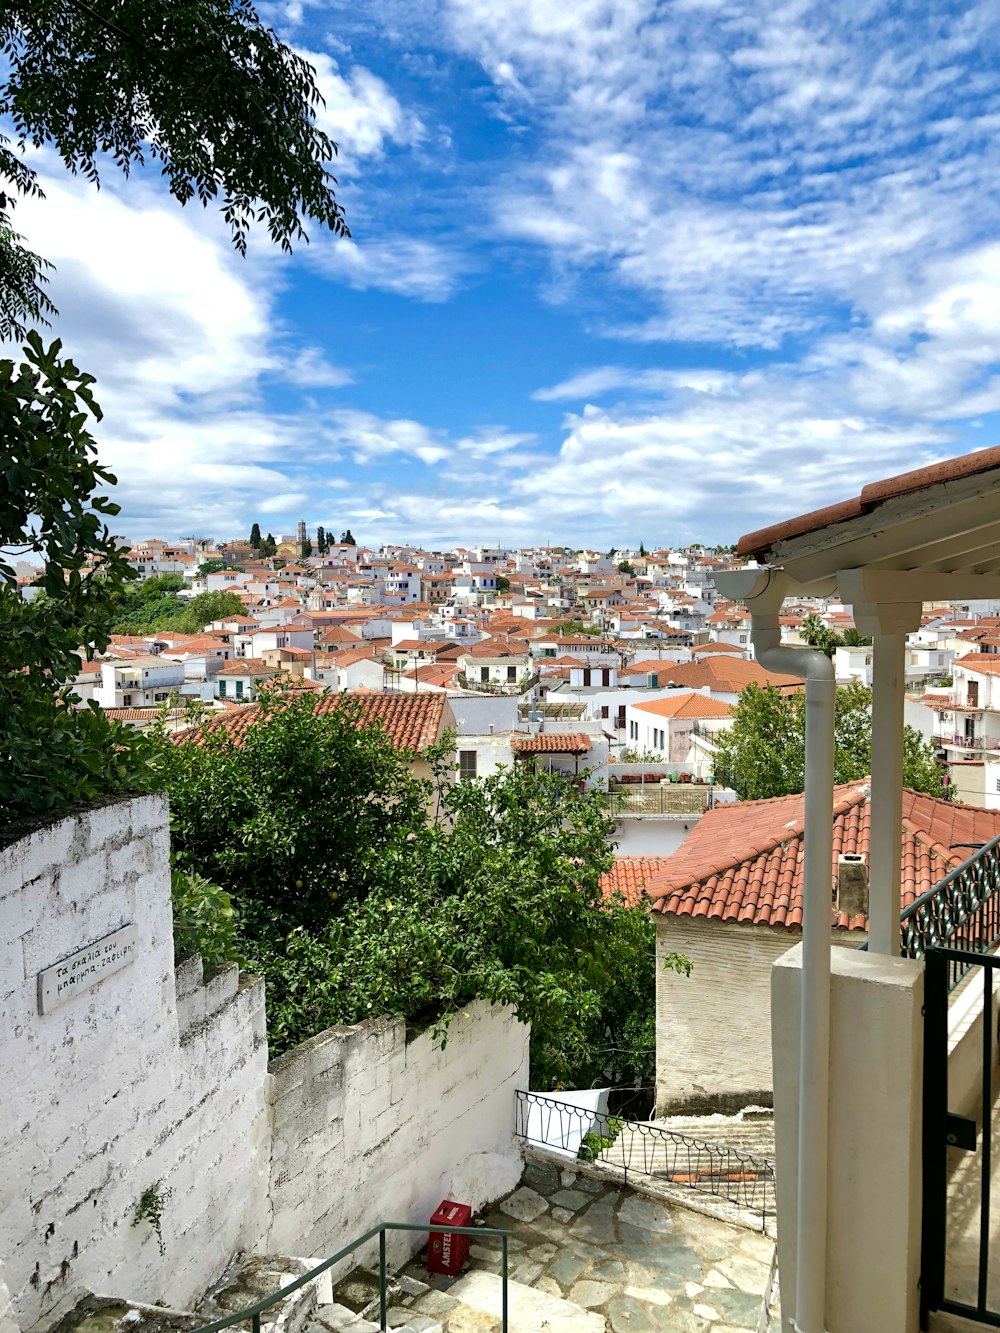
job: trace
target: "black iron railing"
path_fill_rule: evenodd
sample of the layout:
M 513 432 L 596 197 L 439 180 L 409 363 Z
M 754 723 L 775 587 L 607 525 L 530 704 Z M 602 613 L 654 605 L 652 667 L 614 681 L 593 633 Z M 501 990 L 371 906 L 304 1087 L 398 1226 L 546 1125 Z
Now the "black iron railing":
M 635 1174 L 722 1199 L 759 1219 L 762 1231 L 775 1216 L 774 1161 L 733 1146 L 701 1140 L 650 1123 L 599 1113 L 538 1093 L 516 1091 L 515 1133 L 527 1144 L 568 1152 L 584 1163 L 599 1163 L 621 1173 L 624 1184 Z
M 956 950 L 982 954 L 992 951 L 1000 941 L 1000 836 L 982 847 L 901 913 L 901 955 L 922 960 L 930 948 L 948 947 Z M 954 958 L 949 961 L 949 988 L 953 990 L 967 973 L 971 965 Z

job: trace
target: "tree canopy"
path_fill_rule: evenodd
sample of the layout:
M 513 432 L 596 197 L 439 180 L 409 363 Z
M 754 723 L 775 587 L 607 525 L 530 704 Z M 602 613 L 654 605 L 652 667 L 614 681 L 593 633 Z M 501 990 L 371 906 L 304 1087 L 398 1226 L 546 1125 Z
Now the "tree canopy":
M 783 697 L 773 686 L 748 685 L 734 710 L 733 726 L 717 734 L 715 772 L 717 780 L 733 788 L 743 800 L 753 800 L 803 792 L 805 783 L 805 692 Z M 858 682 L 837 688 L 835 716 L 835 782 L 855 781 L 871 773 L 871 689 Z M 942 787 L 942 770 L 930 745 L 913 727 L 904 727 L 904 785 L 937 797 L 947 797 L 948 789 Z
M 0 6 L 0 116 L 13 124 L 18 143 L 0 135 L 0 174 L 8 183 L 0 195 L 0 337 L 22 337 L 27 327 L 54 313 L 46 288 L 45 260 L 27 249 L 12 224 L 16 198 L 41 193 L 35 170 L 16 149 L 23 144 L 53 147 L 68 169 L 96 183 L 106 163 L 126 174 L 147 161 L 159 163 L 170 192 L 182 205 L 197 199 L 204 207 L 217 201 L 238 251 L 245 253 L 250 226 L 260 224 L 284 250 L 305 237 L 308 222 L 346 236 L 348 232 L 329 168 L 337 147 L 315 122 L 320 99 L 311 65 L 263 26 L 249 0 L 103 0 L 100 11 L 81 0 L 35 0 Z
M 87 423 L 102 417 L 92 392 L 93 379 L 62 358 L 58 341 L 46 350 L 36 332 L 27 337 L 24 363 L 0 359 L 0 454 L 4 461 L 0 491 L 0 725 L 0 810 L 8 819 L 149 784 L 140 741 L 133 730 L 109 721 L 97 706 L 73 709 L 70 682 L 78 673 L 83 655 L 106 648 L 112 601 L 137 577 L 107 524 L 120 510 L 104 493 L 116 479 L 96 461 L 96 448 Z M 41 594 L 31 601 L 22 598 L 14 565 L 20 556 L 41 567 Z
M 204 875 L 228 892 L 240 923 L 239 949 L 266 979 L 269 1040 L 277 1053 L 333 1024 L 387 1012 L 444 1031 L 451 1015 L 475 997 L 511 1004 L 532 1027 L 532 1076 L 535 1086 L 585 1086 L 612 1076 L 620 1082 L 652 1071 L 654 966 L 653 926 L 643 911 L 601 901 L 600 879 L 613 857 L 607 808 L 600 792 L 582 792 L 571 780 L 518 765 L 474 784 L 450 782 L 449 741 L 427 754 L 437 780 L 414 777 L 407 760 L 378 728 L 359 728 L 354 704 L 316 715 L 311 696 L 265 690 L 262 717 L 239 745 L 222 732 L 207 733 L 203 746 L 164 739 L 157 769 L 170 794 L 174 853 L 179 870 Z

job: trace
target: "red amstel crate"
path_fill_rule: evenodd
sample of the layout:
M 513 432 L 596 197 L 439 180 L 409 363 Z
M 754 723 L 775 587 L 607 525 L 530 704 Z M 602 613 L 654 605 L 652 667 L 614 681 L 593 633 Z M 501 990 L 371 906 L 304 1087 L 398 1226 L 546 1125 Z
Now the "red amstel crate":
M 467 1260 L 471 1238 L 466 1235 L 454 1235 L 447 1231 L 431 1230 L 429 1237 L 427 1256 L 427 1268 L 429 1272 L 453 1276 L 458 1274 Z M 471 1224 L 472 1210 L 470 1206 L 444 1199 L 430 1219 L 432 1227 L 441 1227 L 447 1225 L 466 1227 Z

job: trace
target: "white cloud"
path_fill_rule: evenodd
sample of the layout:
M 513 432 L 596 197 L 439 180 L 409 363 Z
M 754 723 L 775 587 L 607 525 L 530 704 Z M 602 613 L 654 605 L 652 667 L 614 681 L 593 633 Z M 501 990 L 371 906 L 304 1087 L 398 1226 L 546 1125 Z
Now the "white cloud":
M 352 239 L 321 240 L 312 246 L 306 259 L 325 276 L 339 280 L 358 290 L 378 289 L 429 302 L 439 302 L 448 299 L 455 289 L 461 268 L 461 262 L 455 253 L 420 238 L 399 237 L 360 244 Z
M 426 133 L 418 116 L 405 110 L 384 81 L 363 66 L 355 66 L 342 75 L 337 61 L 327 53 L 300 49 L 300 54 L 314 67 L 316 83 L 325 103 L 317 106 L 317 125 L 338 144 L 337 171 L 343 174 L 357 170 L 357 160 L 380 155 L 388 142 L 411 147 L 420 143 Z
M 256 508 L 260 513 L 267 515 L 277 515 L 288 517 L 300 510 L 309 500 L 308 494 L 304 492 L 284 492 L 257 503 Z
M 333 365 L 327 360 L 321 349 L 309 345 L 279 361 L 274 370 L 287 383 L 309 389 L 338 388 L 354 383 L 354 376 L 347 370 Z

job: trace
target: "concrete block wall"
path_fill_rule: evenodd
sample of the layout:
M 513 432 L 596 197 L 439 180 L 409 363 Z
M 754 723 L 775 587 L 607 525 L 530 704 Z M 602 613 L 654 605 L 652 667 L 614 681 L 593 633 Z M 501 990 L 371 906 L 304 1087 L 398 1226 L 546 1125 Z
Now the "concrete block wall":
M 656 987 L 656 1114 L 735 1112 L 749 1104 L 770 1105 L 772 1100 L 771 1004 L 770 977 L 772 964 L 800 939 L 800 934 L 781 927 L 758 926 L 656 914 L 657 958 Z M 689 978 L 663 969 L 663 956 L 676 951 L 692 959 L 693 969 Z M 860 932 L 839 932 L 834 934 L 834 943 L 853 950 L 867 938 Z
M 407 1043 L 404 1020 L 381 1018 L 352 1027 L 334 1027 L 271 1063 L 272 1186 L 273 1221 L 268 1243 L 273 1252 L 327 1255 L 380 1220 L 415 1221 L 427 1219 L 444 1197 L 477 1207 L 513 1189 L 523 1170 L 519 1145 L 513 1134 L 515 1089 L 528 1087 L 528 1029 L 508 1011 L 477 1001 L 455 1016 L 443 1051 L 428 1031 Z M 389 1256 L 399 1261 L 424 1244 L 423 1236 L 390 1235 Z
M 203 985 L 199 959 L 182 969 L 180 1006 L 175 983 L 165 797 L 151 796 L 105 804 L 53 822 L 0 851 L 0 1173 L 0 1259 L 15 1315 L 23 1329 L 49 1325 L 85 1291 L 124 1295 L 183 1309 L 219 1276 L 234 1251 L 254 1248 L 266 1231 L 269 1156 L 263 985 L 230 969 Z M 43 1015 L 39 1013 L 37 973 L 131 922 L 138 933 L 132 962 Z M 164 1255 L 148 1222 L 131 1224 L 142 1191 L 159 1182 L 168 1191 L 162 1226 Z

